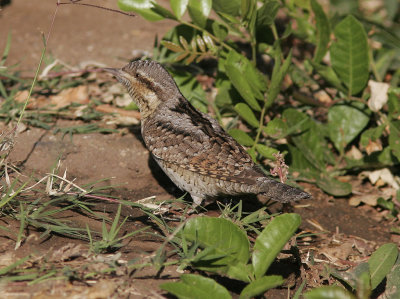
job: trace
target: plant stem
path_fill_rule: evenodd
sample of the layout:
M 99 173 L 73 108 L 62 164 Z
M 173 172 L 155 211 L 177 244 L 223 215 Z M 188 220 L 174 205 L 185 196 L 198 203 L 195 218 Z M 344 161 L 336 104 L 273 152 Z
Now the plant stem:
M 196 25 L 195 24 L 180 20 L 177 22 L 179 22 L 183 25 L 185 25 L 193 28 L 204 33 L 206 33 L 215 41 L 220 44 L 224 47 L 229 50 L 234 50 L 234 49 L 224 42 L 220 40 L 215 36 L 209 32 L 207 30 Z
M 59 6 L 59 2 L 57 2 L 57 5 L 55 10 L 53 16 L 47 38 L 44 38 L 44 33 L 42 33 L 42 35 L 44 46 L 42 52 L 37 69 L 36 70 L 27 98 L 25 102 L 22 110 L 19 117 L 15 128 L 15 135 L 18 130 L 17 129 L 21 121 L 27 106 L 30 98 L 33 91 L 33 89 L 36 84 L 39 74 L 40 69 L 47 49 L 48 40 L 49 40 L 52 30 L 54 26 L 55 19 L 58 11 Z
M 264 120 L 265 114 L 267 109 L 268 101 L 265 101 L 261 112 L 258 129 L 257 130 L 257 134 L 255 138 L 254 145 L 253 143 L 252 149 L 254 149 L 256 145 L 257 145 L 263 129 L 264 125 Z

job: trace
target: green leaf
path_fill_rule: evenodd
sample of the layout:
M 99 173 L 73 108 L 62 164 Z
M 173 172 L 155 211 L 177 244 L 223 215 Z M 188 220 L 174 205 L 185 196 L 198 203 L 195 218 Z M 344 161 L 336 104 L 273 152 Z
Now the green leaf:
M 162 6 L 153 1 L 152 0 L 152 4 L 155 6 L 152 9 L 152 11 L 168 19 L 177 20 L 176 16 L 170 11 Z
M 211 26 L 213 34 L 220 40 L 223 41 L 226 37 L 228 34 L 228 30 L 226 26 L 216 21 L 213 21 Z
M 351 194 L 352 190 L 352 185 L 348 183 L 339 181 L 332 177 L 330 177 L 326 175 L 321 175 L 317 180 L 316 182 L 317 186 L 327 193 L 334 196 L 342 197 Z
M 278 95 L 280 91 L 281 84 L 286 74 L 291 62 L 292 56 L 292 52 L 291 50 L 289 54 L 282 65 L 280 63 L 280 54 L 277 53 L 276 57 L 275 58 L 275 63 L 272 74 L 271 81 L 269 86 L 267 100 L 268 102 L 267 107 L 271 106 Z
M 369 266 L 370 270 L 371 280 L 371 286 L 374 290 L 382 281 L 391 270 L 396 261 L 398 254 L 398 249 L 396 244 L 388 243 L 383 245 L 373 253 L 368 261 Z
M 230 277 L 245 281 L 249 281 L 248 276 L 247 263 L 250 256 L 249 248 L 250 244 L 246 234 L 236 225 L 227 219 L 208 217 L 203 216 L 189 219 L 182 232 L 183 237 L 190 241 L 198 243 L 203 248 L 208 250 L 202 259 L 192 265 L 198 269 L 226 274 Z
M 297 214 L 290 213 L 276 216 L 266 227 L 256 239 L 252 256 L 252 262 L 256 279 L 262 278 L 273 261 L 287 242 L 298 228 L 301 222 L 301 217 Z
M 271 160 L 276 160 L 276 158 L 272 155 L 279 152 L 277 149 L 269 147 L 265 145 L 261 144 L 257 144 L 256 147 L 257 152 L 263 156 L 264 157 Z
M 400 161 L 400 121 L 391 121 L 390 124 L 389 144 L 389 146 L 394 156 Z
M 254 13 L 256 10 L 256 1 L 254 0 L 241 0 L 241 16 L 243 21 L 247 21 L 253 18 Z
M 230 51 L 227 57 L 225 67 L 226 74 L 229 78 L 235 88 L 243 98 L 249 105 L 253 110 L 259 111 L 262 109 L 256 100 L 263 100 L 263 94 L 266 89 L 266 86 L 262 76 L 258 70 L 252 65 L 248 59 L 234 51 Z
M 241 293 L 239 299 L 249 299 L 262 294 L 269 289 L 282 285 L 284 281 L 282 277 L 280 276 L 274 275 L 270 275 L 272 276 L 264 276 L 260 278 L 253 281 L 244 288 Z
M 305 179 L 312 180 L 316 180 L 320 175 L 321 171 L 305 157 L 305 155 L 296 147 L 289 144 L 289 146 L 288 144 L 291 161 L 290 168 L 291 173 L 296 172 L 300 174 L 300 177 Z
M 184 274 L 180 276 L 181 281 L 179 282 L 164 283 L 160 285 L 160 288 L 167 291 L 180 299 L 204 299 L 202 298 L 217 299 L 221 298 L 224 299 L 230 299 L 232 298 L 227 289 L 213 280 L 213 279 L 193 274 Z
M 315 15 L 316 25 L 315 24 L 317 34 L 316 37 L 316 49 L 314 55 L 314 62 L 319 63 L 326 54 L 328 48 L 328 44 L 330 40 L 330 26 L 329 21 L 320 4 L 315 0 L 311 0 L 311 7 Z
M 328 122 L 329 136 L 332 141 L 339 152 L 343 153 L 345 148 L 365 127 L 369 121 L 369 117 L 363 112 L 353 107 L 345 105 L 337 105 L 330 108 L 328 112 Z
M 252 126 L 256 128 L 259 126 L 259 122 L 251 109 L 247 104 L 243 103 L 239 103 L 234 106 L 234 110 L 248 123 Z
M 329 299 L 357 299 L 351 293 L 344 289 L 340 287 L 336 286 L 324 286 L 326 287 L 321 287 L 313 289 L 310 291 L 304 294 L 305 299 L 322 299 L 320 298 Z
M 213 8 L 217 13 L 220 12 L 234 16 L 238 16 L 240 11 L 241 4 L 241 0 L 213 0 L 212 2 L 212 6 Z
M 285 136 L 287 131 L 288 130 L 287 125 L 281 118 L 275 117 L 274 119 L 269 122 L 268 123 L 263 129 L 266 134 L 268 134 L 269 137 L 276 139 L 281 138 Z
M 400 255 L 399 255 L 396 262 L 391 271 L 387 276 L 387 279 L 386 286 L 384 294 L 383 293 L 381 297 L 391 299 L 400 298 Z
M 139 14 L 144 18 L 147 20 L 152 21 L 158 21 L 164 19 L 164 17 L 158 13 L 154 11 L 153 10 L 155 6 L 154 7 L 153 1 L 149 0 L 118 0 L 118 5 L 121 10 L 128 11 L 133 11 Z
M 309 163 L 321 172 L 326 172 L 326 162 L 330 162 L 334 163 L 331 150 L 328 147 L 325 137 L 324 126 L 311 119 L 309 116 L 290 107 L 283 112 L 283 119 L 287 124 L 291 132 L 292 140 L 300 152 L 294 158 L 299 159 L 299 162 L 293 159 L 293 163 L 300 167 L 305 165 L 307 163 L 300 161 L 305 157 Z M 296 170 L 303 174 L 305 173 L 307 168 L 308 168 L 309 175 L 315 175 L 315 171 L 311 168 L 308 167 L 303 170 L 302 168 L 296 168 Z
M 338 89 L 342 91 L 346 91 L 337 75 L 333 69 L 332 67 L 320 64 L 314 63 L 313 61 L 309 61 L 315 70 L 327 81 L 332 85 Z
M 280 5 L 278 1 L 272 0 L 268 0 L 264 2 L 264 3 L 257 11 L 256 27 L 266 26 L 270 26 L 274 21 Z
M 227 132 L 234 138 L 234 139 L 242 145 L 245 146 L 252 146 L 254 143 L 254 141 L 248 134 L 241 130 L 237 129 L 232 129 Z
M 171 0 L 170 3 L 172 9 L 174 13 L 179 21 L 184 14 L 187 8 L 189 1 L 190 0 Z
M 399 97 L 400 95 L 393 92 L 389 90 L 388 95 L 389 93 L 388 102 L 389 117 L 393 119 L 400 117 L 400 104 Z
M 369 77 L 369 58 L 368 54 L 369 50 L 368 45 L 367 36 L 362 24 L 358 21 L 353 16 L 349 15 L 335 27 L 334 32 L 336 39 L 331 45 L 330 52 L 332 65 L 335 71 L 341 80 L 347 87 L 350 95 L 355 95 L 364 89 Z
M 189 14 L 193 22 L 197 25 L 203 28 L 205 28 L 207 20 L 208 17 L 211 10 L 212 4 L 212 0 L 189 0 L 189 3 L 188 8 Z

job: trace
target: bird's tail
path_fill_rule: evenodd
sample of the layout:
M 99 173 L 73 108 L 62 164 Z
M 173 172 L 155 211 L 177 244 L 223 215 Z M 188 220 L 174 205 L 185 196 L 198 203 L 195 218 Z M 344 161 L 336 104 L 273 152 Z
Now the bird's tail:
M 280 202 L 286 202 L 295 201 L 303 199 L 308 199 L 312 196 L 310 194 L 299 189 L 279 182 L 275 180 L 268 178 L 263 178 L 263 182 L 261 184 L 261 189 L 259 194 L 273 200 Z

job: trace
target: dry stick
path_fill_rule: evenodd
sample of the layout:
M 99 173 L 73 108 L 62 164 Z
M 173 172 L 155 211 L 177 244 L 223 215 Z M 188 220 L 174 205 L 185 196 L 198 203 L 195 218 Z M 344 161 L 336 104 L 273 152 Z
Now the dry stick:
M 57 5 L 65 5 L 72 4 L 91 7 L 102 9 L 104 10 L 113 12 L 132 17 L 136 16 L 136 15 L 132 13 L 128 13 L 115 9 L 104 7 L 99 5 L 84 3 L 77 3 L 81 1 L 82 0 L 70 0 L 70 2 L 58 2 Z

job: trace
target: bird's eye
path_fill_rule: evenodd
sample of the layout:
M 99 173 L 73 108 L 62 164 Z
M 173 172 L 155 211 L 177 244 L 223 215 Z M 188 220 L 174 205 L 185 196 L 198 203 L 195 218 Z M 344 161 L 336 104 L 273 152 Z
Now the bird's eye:
M 139 78 L 140 75 L 137 73 L 135 73 L 135 77 L 138 78 Z

